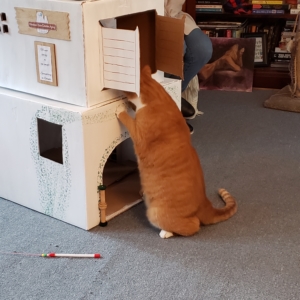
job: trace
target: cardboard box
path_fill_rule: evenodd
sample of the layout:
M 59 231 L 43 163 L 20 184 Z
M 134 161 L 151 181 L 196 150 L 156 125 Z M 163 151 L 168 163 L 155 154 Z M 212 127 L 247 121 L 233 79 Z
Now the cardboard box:
M 155 77 L 159 82 L 163 81 L 163 72 L 182 74 L 183 64 L 182 60 L 183 42 L 183 20 L 163 17 L 164 11 L 164 0 L 102 0 L 88 1 L 52 0 L 1 0 L 0 11 L 5 14 L 6 20 L 0 22 L 1 29 L 5 27 L 8 31 L 0 30 L 0 86 L 84 107 L 90 107 L 122 96 L 122 90 L 129 90 L 138 92 L 140 67 L 149 63 L 154 74 L 159 69 Z
M 139 179 L 135 161 L 135 157 L 128 133 L 115 116 L 116 107 L 125 100 L 121 98 L 117 98 L 108 103 L 88 108 L 67 104 L 7 89 L 0 88 L 0 197 L 4 198 L 63 221 L 87 230 L 98 225 L 100 221 L 98 206 L 99 196 L 97 187 L 103 183 L 108 186 L 106 191 L 107 213 L 108 220 L 141 201 L 139 193 Z M 180 107 L 181 98 L 181 81 L 166 79 L 162 84 Z

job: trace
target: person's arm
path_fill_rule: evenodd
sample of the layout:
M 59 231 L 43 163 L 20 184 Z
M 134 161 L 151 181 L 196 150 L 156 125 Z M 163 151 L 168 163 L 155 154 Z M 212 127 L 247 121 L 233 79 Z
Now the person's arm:
M 165 10 L 165 16 L 181 19 L 184 15 L 185 17 L 185 23 L 184 34 L 187 35 L 193 30 L 199 27 L 196 24 L 194 19 L 189 15 L 186 13 L 182 11 L 182 7 L 184 3 L 185 5 L 185 0 L 164 0 Z
M 181 18 L 182 14 L 182 9 L 183 5 L 185 2 L 185 0 L 164 0 L 165 14 L 167 16 L 177 18 Z

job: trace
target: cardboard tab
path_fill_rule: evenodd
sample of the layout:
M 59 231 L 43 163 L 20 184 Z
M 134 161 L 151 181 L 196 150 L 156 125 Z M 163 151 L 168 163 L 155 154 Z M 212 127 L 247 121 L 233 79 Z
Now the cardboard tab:
M 184 31 L 184 23 L 185 17 L 181 19 L 159 16 L 154 9 L 145 12 L 119 17 L 117 19 L 117 29 L 125 29 L 134 30 L 138 25 L 140 32 L 141 66 L 142 69 L 145 65 L 149 65 L 153 73 L 160 70 L 183 78 L 183 53 Z
M 156 15 L 156 60 L 157 68 L 167 73 L 179 76 L 183 79 L 183 56 L 184 34 L 184 22 L 185 18 L 179 19 L 172 18 L 160 16 Z
M 140 38 L 139 45 L 140 43 L 140 65 L 141 69 L 146 65 L 150 66 L 152 73 L 154 73 L 157 71 L 155 57 L 156 42 L 155 44 L 156 11 L 154 10 L 147 11 L 123 16 L 117 18 L 117 29 L 135 30 L 137 26 L 139 28 Z

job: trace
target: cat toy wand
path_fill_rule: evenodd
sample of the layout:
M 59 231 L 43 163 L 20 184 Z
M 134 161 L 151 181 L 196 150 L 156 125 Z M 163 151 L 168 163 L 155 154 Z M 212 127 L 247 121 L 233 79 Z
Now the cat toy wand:
M 57 257 L 61 257 L 78 258 L 101 258 L 101 255 L 99 253 L 91 254 L 67 254 L 50 253 L 46 254 L 42 254 L 39 256 L 44 257 L 52 257 L 50 258 Z
M 31 256 L 35 256 L 51 258 L 59 257 L 72 258 L 102 258 L 100 254 L 99 253 L 91 254 L 72 254 L 56 253 L 50 252 L 52 253 L 33 254 L 27 253 L 20 253 L 14 252 L 12 253 L 0 252 L 1 255 L 1 253 L 3 254 L 18 255 Z

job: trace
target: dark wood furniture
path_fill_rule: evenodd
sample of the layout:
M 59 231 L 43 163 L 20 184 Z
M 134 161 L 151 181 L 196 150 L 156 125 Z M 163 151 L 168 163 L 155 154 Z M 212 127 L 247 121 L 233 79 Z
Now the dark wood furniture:
M 295 20 L 296 15 L 287 14 L 277 15 L 256 15 L 252 14 L 246 15 L 238 15 L 227 13 L 218 14 L 200 13 L 196 14 L 195 4 L 196 6 L 196 0 L 186 0 L 185 7 L 185 11 L 193 17 L 196 21 L 215 20 L 227 20 L 237 21 L 243 19 L 248 18 L 259 20 L 281 20 L 283 23 L 286 20 Z M 286 69 L 270 67 L 255 67 L 254 70 L 253 87 L 262 88 L 271 88 L 280 89 L 289 84 L 290 82 L 290 75 L 288 70 Z

